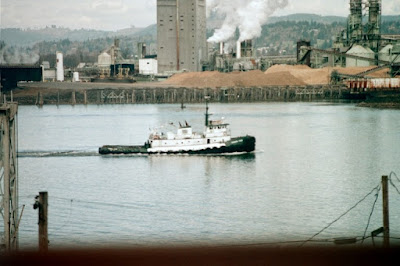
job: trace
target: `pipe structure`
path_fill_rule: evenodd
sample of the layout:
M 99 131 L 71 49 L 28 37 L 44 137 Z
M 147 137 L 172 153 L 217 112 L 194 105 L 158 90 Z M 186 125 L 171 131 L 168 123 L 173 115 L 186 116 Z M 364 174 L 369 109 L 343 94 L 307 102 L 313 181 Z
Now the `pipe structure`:
M 368 30 L 369 30 L 368 34 L 370 35 L 374 35 L 375 36 L 380 34 L 381 18 L 381 0 L 370 0 L 369 3 L 369 25 Z
M 376 53 L 378 52 L 380 47 L 379 47 L 381 35 L 381 4 L 382 4 L 381 0 L 369 0 L 369 17 L 368 28 L 367 37 L 369 41 L 369 47 Z
M 362 0 L 350 0 L 350 14 L 348 23 L 349 39 L 350 43 L 357 43 L 361 41 L 363 32 L 362 17 Z

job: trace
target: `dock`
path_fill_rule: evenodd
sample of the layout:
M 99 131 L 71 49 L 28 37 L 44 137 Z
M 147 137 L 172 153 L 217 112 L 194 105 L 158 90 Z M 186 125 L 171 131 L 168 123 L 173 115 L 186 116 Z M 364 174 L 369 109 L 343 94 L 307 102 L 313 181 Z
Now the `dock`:
M 307 101 L 336 100 L 343 99 L 343 95 L 349 90 L 346 87 L 338 85 L 321 85 L 246 87 L 193 88 L 182 87 L 160 86 L 156 84 L 106 84 L 84 83 L 28 83 L 24 84 L 20 84 L 19 89 L 13 90 L 13 98 L 21 105 L 42 105 L 83 104 L 158 104 L 168 103 L 171 104 L 194 103 L 203 103 L 205 96 L 210 96 L 210 102 L 232 103 L 268 102 Z M 11 97 L 9 92 L 5 97 Z

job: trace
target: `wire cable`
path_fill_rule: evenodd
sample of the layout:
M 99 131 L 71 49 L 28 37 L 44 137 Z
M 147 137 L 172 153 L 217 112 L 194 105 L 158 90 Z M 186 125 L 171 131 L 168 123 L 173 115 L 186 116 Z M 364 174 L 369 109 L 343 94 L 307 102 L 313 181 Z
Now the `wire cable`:
M 377 191 L 375 197 L 376 195 L 375 201 L 374 201 L 372 209 L 368 219 L 367 225 L 364 232 L 363 238 L 361 242 L 361 244 L 363 244 L 366 234 L 367 231 L 370 224 L 370 221 L 375 208 L 375 206 L 379 196 L 379 192 L 381 188 L 381 187 L 380 185 Z
M 268 242 L 248 243 L 244 244 L 246 243 L 240 244 L 241 243 L 235 244 L 219 245 L 219 247 L 237 247 L 252 246 L 256 246 L 275 245 L 279 245 L 296 244 L 304 242 L 308 240 L 290 240 L 288 241 Z M 328 239 L 311 240 L 308 242 L 319 243 L 335 243 L 336 239 L 334 238 L 326 238 Z M 365 239 L 371 238 L 371 236 L 364 237 L 360 236 L 356 236 L 356 242 L 359 242 L 364 240 Z
M 400 194 L 400 191 L 392 181 L 393 180 L 389 179 L 390 184 L 396 189 L 399 194 Z
M 396 177 L 397 180 L 400 184 L 400 179 L 398 177 L 395 172 L 392 171 L 389 176 L 389 181 L 392 186 L 396 189 L 399 194 L 400 194 L 400 191 L 394 183 L 393 184 L 392 176 Z
M 399 178 L 396 174 L 396 173 L 392 171 L 389 176 L 390 180 L 393 174 L 394 175 L 400 184 L 400 179 Z
M 70 205 L 69 212 L 68 216 L 63 225 L 60 226 L 54 229 L 51 230 L 57 231 L 63 228 L 68 224 L 69 224 L 71 218 L 72 212 L 72 207 L 73 199 L 70 200 Z
M 307 240 L 303 242 L 300 246 L 302 246 L 306 243 L 309 242 L 314 239 L 314 237 L 318 236 L 320 234 L 336 222 L 346 215 L 352 210 L 355 208 L 362 202 L 370 195 L 381 186 L 379 185 L 375 187 L 359 201 L 353 206 L 344 213 L 341 215 L 336 219 L 330 223 L 321 230 L 315 234 Z

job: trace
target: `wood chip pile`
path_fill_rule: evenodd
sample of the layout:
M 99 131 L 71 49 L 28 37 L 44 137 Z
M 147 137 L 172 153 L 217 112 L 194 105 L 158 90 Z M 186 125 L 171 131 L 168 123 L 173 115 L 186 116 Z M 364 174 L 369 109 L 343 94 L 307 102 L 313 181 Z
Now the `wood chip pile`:
M 188 87 L 208 88 L 227 87 L 251 87 L 274 86 L 286 86 L 319 85 L 324 85 L 329 84 L 331 74 L 334 69 L 340 73 L 354 75 L 375 67 L 333 68 L 329 67 L 318 69 L 313 69 L 307 66 L 301 65 L 274 65 L 265 72 L 258 70 L 243 72 L 221 73 L 216 71 L 212 72 L 190 72 L 175 74 L 167 80 L 162 82 L 165 85 Z M 383 69 L 370 75 L 376 77 L 388 77 L 387 73 L 389 69 Z

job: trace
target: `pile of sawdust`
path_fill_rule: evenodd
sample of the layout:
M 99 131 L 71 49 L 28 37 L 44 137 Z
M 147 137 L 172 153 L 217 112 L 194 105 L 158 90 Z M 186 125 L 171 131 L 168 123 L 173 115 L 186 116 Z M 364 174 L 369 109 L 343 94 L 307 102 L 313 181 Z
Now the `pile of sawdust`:
M 265 72 L 258 70 L 243 72 L 221 73 L 216 71 L 210 72 L 190 72 L 175 74 L 167 80 L 162 82 L 163 85 L 179 86 L 184 87 L 212 88 L 225 87 L 251 87 L 274 86 L 291 86 L 314 85 L 324 85 L 329 84 L 332 71 L 336 70 L 340 73 L 344 74 L 353 75 L 375 68 L 374 66 L 368 67 L 353 67 L 347 68 L 333 67 L 327 67 L 319 69 L 313 69 L 304 65 L 274 65 Z M 372 73 L 367 76 L 381 78 L 388 77 L 388 69 L 386 68 Z
M 304 84 L 309 85 L 328 84 L 330 79 L 330 74 L 329 69 L 313 69 L 307 66 L 303 65 L 274 65 L 265 72 L 266 75 L 273 75 L 277 76 L 282 79 L 286 80 L 286 78 L 290 78 L 289 74 L 302 82 L 302 84 L 293 84 L 296 85 L 302 85 Z
M 161 83 L 176 86 L 205 88 L 228 87 L 248 87 L 267 86 L 278 85 L 282 86 L 287 85 L 306 85 L 306 84 L 289 73 L 285 73 L 285 78 L 283 78 L 279 75 L 272 75 L 266 74 L 259 70 L 255 70 L 253 71 L 243 72 L 221 73 L 216 71 L 212 72 L 192 72 L 175 74 L 167 80 Z

